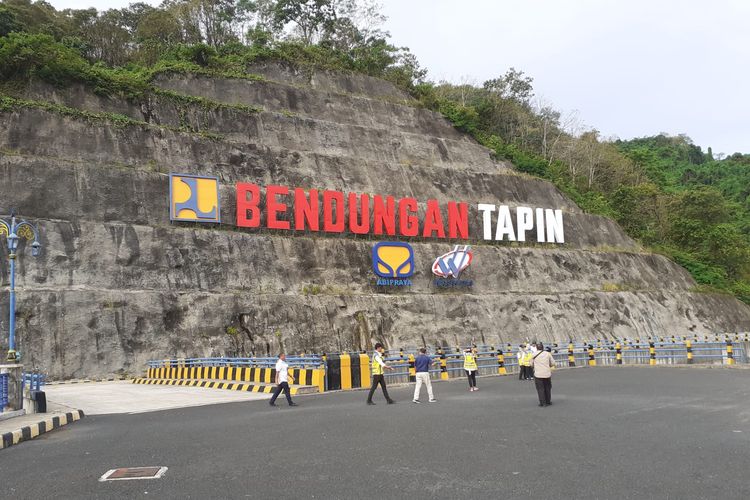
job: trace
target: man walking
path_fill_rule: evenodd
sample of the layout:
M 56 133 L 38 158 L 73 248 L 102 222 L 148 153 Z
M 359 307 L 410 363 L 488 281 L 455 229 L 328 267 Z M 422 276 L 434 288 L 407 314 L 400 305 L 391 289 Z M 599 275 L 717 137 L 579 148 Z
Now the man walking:
M 276 381 L 277 386 L 270 401 L 270 406 L 274 407 L 276 406 L 275 402 L 277 398 L 283 390 L 285 394 L 289 406 L 299 406 L 291 400 L 291 393 L 289 385 L 290 379 L 292 383 L 294 381 L 293 377 L 288 374 L 288 365 L 285 360 L 286 357 L 284 353 L 281 353 L 275 367 L 276 375 Z
M 384 377 L 384 369 L 393 370 L 393 368 L 387 365 L 383 359 L 383 355 L 384 349 L 382 343 L 376 343 L 371 366 L 372 374 L 372 384 L 368 395 L 367 402 L 368 405 L 375 405 L 372 398 L 378 384 L 380 384 L 385 398 L 388 404 L 393 404 L 396 402 L 390 398 L 388 394 Z
M 434 364 L 430 357 L 426 353 L 426 348 L 420 348 L 420 354 L 415 358 L 416 383 L 413 400 L 413 403 L 420 403 L 419 398 L 422 385 L 426 385 L 430 404 L 431 403 L 436 402 L 433 393 L 429 371 L 432 364 Z

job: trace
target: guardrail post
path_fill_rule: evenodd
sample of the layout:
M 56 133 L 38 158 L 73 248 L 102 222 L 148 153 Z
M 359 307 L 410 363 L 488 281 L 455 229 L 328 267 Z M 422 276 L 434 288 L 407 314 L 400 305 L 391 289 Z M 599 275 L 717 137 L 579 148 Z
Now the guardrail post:
M 440 347 L 438 351 L 440 360 L 440 380 L 448 380 L 449 376 L 447 369 L 447 360 L 446 355 L 443 349 Z
M 409 354 L 408 356 L 409 370 L 409 382 L 416 382 L 416 377 L 415 358 L 413 354 Z
M 588 354 L 589 358 L 588 363 L 589 366 L 596 366 L 596 362 L 593 345 L 589 344 L 588 347 Z
M 572 341 L 568 346 L 568 366 L 570 367 L 574 367 L 577 365 L 575 364 L 574 347 Z
M 728 365 L 734 365 L 733 347 L 732 342 L 731 340 L 727 340 L 726 344 L 727 362 Z
M 655 344 L 653 341 L 649 341 L 649 365 L 656 365 L 656 353 Z
M 507 373 L 504 363 L 504 355 L 502 349 L 497 350 L 498 370 L 498 374 L 501 375 L 506 375 Z
M 687 364 L 693 364 L 693 362 L 692 341 L 686 339 L 685 343 L 687 354 Z
M 616 354 L 616 364 L 621 366 L 622 362 L 622 348 L 620 343 L 619 341 L 615 344 Z

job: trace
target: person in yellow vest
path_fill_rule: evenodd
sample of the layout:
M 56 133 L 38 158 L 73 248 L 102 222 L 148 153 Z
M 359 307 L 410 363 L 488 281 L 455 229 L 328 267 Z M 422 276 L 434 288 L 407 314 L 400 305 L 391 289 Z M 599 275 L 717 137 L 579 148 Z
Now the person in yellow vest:
M 524 355 L 524 361 L 526 372 L 526 376 L 525 380 L 534 380 L 533 363 L 533 358 L 536 353 L 536 349 L 533 343 L 531 347 L 527 349 Z
M 472 346 L 474 347 L 464 350 L 463 354 L 464 358 L 464 370 L 466 371 L 469 384 L 469 391 L 477 391 L 479 387 L 476 387 L 476 375 L 478 368 L 476 358 L 477 355 L 476 346 Z
M 384 370 L 393 370 L 393 368 L 387 365 L 383 358 L 384 349 L 382 343 L 376 343 L 371 365 L 372 377 L 372 382 L 367 400 L 367 405 L 376 405 L 372 400 L 373 396 L 378 384 L 380 384 L 385 398 L 388 404 L 393 404 L 396 402 L 390 398 L 388 394 L 384 377 Z
M 527 369 L 525 361 L 526 349 L 525 344 L 520 344 L 517 353 L 517 361 L 519 373 L 519 380 L 527 380 Z

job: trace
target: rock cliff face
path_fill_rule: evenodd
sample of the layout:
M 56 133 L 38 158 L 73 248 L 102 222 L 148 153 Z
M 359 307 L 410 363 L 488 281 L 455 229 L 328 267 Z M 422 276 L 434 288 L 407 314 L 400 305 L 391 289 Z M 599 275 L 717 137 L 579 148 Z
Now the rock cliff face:
M 750 308 L 730 297 L 692 292 L 695 283 L 683 269 L 662 256 L 644 253 L 613 221 L 584 213 L 551 184 L 515 172 L 512 165 L 492 160 L 488 152 L 437 115 L 413 105 L 408 96 L 384 81 L 361 76 L 298 72 L 284 65 L 269 64 L 250 68 L 263 78 L 250 80 L 164 74 L 155 82 L 163 91 L 140 103 L 98 96 L 82 88 L 55 89 L 36 83 L 23 96 L 57 106 L 21 106 L 0 113 L 0 164 L 2 209 L 39 222 L 44 250 L 36 260 L 26 250 L 18 262 L 17 336 L 24 361 L 60 378 L 139 372 L 147 360 L 168 357 L 265 354 L 279 351 L 322 351 L 363 349 L 380 340 L 391 348 L 418 345 L 454 345 L 471 341 L 497 344 L 531 338 L 552 341 L 584 337 L 687 335 L 750 329 Z M 416 272 L 409 288 L 376 287 L 370 250 L 381 237 L 235 228 L 234 184 L 238 182 L 345 191 L 468 203 L 473 262 L 461 277 L 474 281 L 472 288 L 437 288 L 430 270 L 434 259 L 452 248 L 454 241 L 413 238 Z M 565 216 L 565 244 L 484 243 L 477 203 L 561 209 Z M 169 172 L 218 176 L 222 201 L 220 226 L 169 222 Z M 8 259 L 1 260 L 3 285 L 0 349 L 7 349 Z

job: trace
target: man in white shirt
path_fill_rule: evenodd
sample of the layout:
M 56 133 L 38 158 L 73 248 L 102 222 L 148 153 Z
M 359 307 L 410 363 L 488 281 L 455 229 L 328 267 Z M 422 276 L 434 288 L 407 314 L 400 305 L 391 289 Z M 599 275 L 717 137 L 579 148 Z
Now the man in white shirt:
M 277 386 L 270 401 L 270 406 L 274 407 L 276 406 L 275 402 L 277 398 L 283 390 L 287 399 L 289 406 L 299 406 L 292 401 L 289 382 L 294 382 L 293 377 L 288 374 L 288 365 L 285 360 L 286 357 L 284 353 L 281 353 L 275 367 L 276 375 L 276 381 Z

